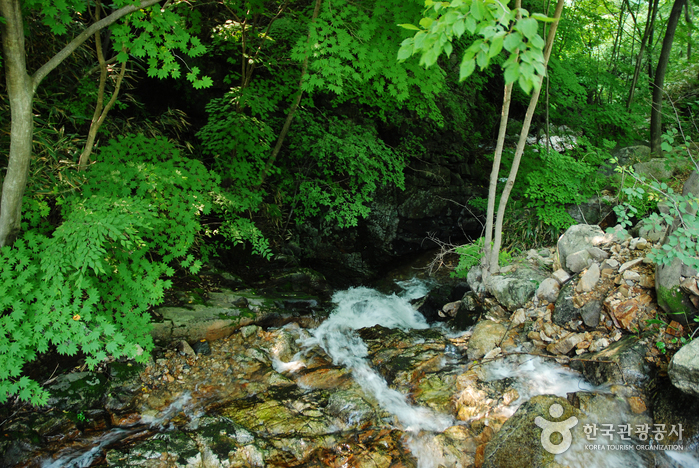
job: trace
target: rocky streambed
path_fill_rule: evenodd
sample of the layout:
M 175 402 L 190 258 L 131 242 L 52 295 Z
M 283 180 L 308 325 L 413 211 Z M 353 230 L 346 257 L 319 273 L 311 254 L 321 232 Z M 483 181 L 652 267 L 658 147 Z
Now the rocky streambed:
M 49 408 L 8 407 L 2 419 L 2 466 L 45 467 L 435 467 L 682 467 L 699 466 L 699 399 L 672 386 L 666 375 L 667 362 L 654 344 L 659 336 L 672 346 L 673 327 L 651 327 L 646 321 L 658 316 L 646 276 L 651 275 L 638 242 L 613 240 L 595 247 L 606 256 L 597 278 L 590 279 L 591 262 L 559 288 L 545 282 L 551 252 L 531 252 L 529 260 L 510 268 L 508 287 L 491 287 L 497 294 L 481 303 L 473 292 L 463 294 L 462 285 L 438 286 L 419 280 L 398 282 L 395 294 L 384 294 L 365 287 L 336 292 L 327 313 L 318 299 L 292 292 L 271 297 L 246 288 L 217 291 L 199 304 L 161 309 L 158 331 L 163 346 L 146 367 L 127 362 L 112 362 L 101 372 L 76 372 L 60 376 L 50 384 L 53 395 Z M 601 306 L 590 313 L 585 307 L 596 300 Z M 521 293 L 527 282 L 534 283 L 531 293 Z M 291 277 L 310 283 L 305 272 Z

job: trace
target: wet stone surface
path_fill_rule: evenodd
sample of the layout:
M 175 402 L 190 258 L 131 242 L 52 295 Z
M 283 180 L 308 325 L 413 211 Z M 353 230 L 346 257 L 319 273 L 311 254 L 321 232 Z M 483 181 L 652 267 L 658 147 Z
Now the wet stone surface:
M 345 296 L 363 294 L 351 308 L 338 303 L 335 311 L 349 314 L 345 322 L 319 333 L 322 317 L 297 315 L 291 323 L 241 325 L 222 339 L 207 341 L 208 351 L 192 349 L 195 341 L 178 340 L 157 352 L 145 367 L 113 362 L 105 374 L 71 374 L 53 382 L 66 391 L 83 378 L 101 390 L 73 398 L 56 392 L 54 407 L 41 411 L 21 410 L 6 417 L 0 447 L 4 466 L 53 467 L 88 465 L 118 467 L 431 467 L 534 466 L 680 466 L 660 452 L 634 453 L 627 461 L 592 453 L 584 447 L 583 421 L 588 424 L 684 424 L 683 442 L 692 454 L 699 444 L 699 425 L 686 410 L 698 407 L 695 396 L 667 392 L 668 381 L 660 379 L 667 361 L 650 343 L 660 338 L 670 346 L 669 327 L 648 327 L 644 317 L 654 317 L 657 307 L 642 281 L 652 273 L 644 262 L 638 262 L 627 269 L 639 275 L 622 275 L 617 266 L 632 261 L 627 246 L 613 242 L 597 247 L 614 262 L 602 265 L 600 280 L 592 291 L 571 289 L 566 297 L 572 314 L 565 320 L 555 320 L 557 305 L 536 297 L 516 310 L 508 310 L 489 298 L 477 305 L 484 310 L 478 326 L 462 332 L 443 324 L 431 327 L 404 301 L 362 288 L 341 293 Z M 565 417 L 576 415 L 581 422 L 573 433 L 574 443 L 566 457 L 551 457 L 540 446 L 541 428 L 526 422 L 539 417 L 550 418 L 541 402 L 551 402 L 565 399 Z M 584 305 L 596 301 L 603 305 L 594 320 L 583 320 Z M 398 308 L 404 316 L 388 325 L 383 320 Z M 86 462 L 76 461 L 92 450 L 96 454 Z M 376 322 L 352 313 L 376 314 Z M 629 333 L 634 325 L 650 337 Z M 590 383 L 569 368 L 580 368 Z M 248 298 L 235 306 L 251 306 Z

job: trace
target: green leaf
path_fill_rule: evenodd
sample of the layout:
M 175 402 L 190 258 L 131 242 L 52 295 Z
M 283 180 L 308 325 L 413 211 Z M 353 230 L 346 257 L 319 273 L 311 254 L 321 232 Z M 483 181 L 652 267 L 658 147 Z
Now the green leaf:
M 420 29 L 420 28 L 412 24 L 406 23 L 404 24 L 398 24 L 398 26 L 402 27 L 402 28 L 410 30 L 414 30 L 419 31 Z
M 513 83 L 520 77 L 519 68 L 519 64 L 515 62 L 506 67 L 504 74 L 505 82 L 507 84 Z
M 488 54 L 484 52 L 481 52 L 476 55 L 476 62 L 477 64 L 480 68 L 482 70 L 487 67 L 487 66 L 489 62 L 489 58 Z
M 504 40 L 504 34 L 493 37 L 488 54 L 490 58 L 494 57 L 500 53 L 502 49 Z
M 513 32 L 508 34 L 504 41 L 503 45 L 505 49 L 509 52 L 514 53 L 523 42 L 522 35 L 517 32 Z
M 555 18 L 548 17 L 540 13 L 533 13 L 530 17 L 538 21 L 547 22 L 554 22 Z
M 460 72 L 459 81 L 463 81 L 475 71 L 476 64 L 474 59 L 470 59 L 468 60 L 463 60 L 460 67 Z
M 478 21 L 481 21 L 485 17 L 486 11 L 483 0 L 472 0 L 470 11 L 471 15 Z
M 538 24 L 536 20 L 532 18 L 524 18 L 517 22 L 516 28 L 528 39 L 531 40 L 537 35 L 538 28 Z
M 458 19 L 454 24 L 452 28 L 452 30 L 456 36 L 460 38 L 464 33 L 465 31 L 465 23 L 463 19 Z
M 419 22 L 419 25 L 424 29 L 429 29 L 432 25 L 434 21 L 432 18 L 427 17 L 423 17 Z

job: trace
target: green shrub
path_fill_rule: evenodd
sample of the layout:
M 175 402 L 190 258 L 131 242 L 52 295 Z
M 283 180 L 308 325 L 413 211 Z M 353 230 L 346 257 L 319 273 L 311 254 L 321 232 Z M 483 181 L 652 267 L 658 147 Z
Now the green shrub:
M 595 167 L 583 161 L 578 160 L 567 154 L 562 154 L 552 151 L 546 153 L 542 150 L 540 157 L 541 163 L 539 168 L 529 173 L 526 177 L 527 187 L 524 194 L 529 201 L 528 206 L 535 209 L 536 215 L 545 223 L 560 229 L 565 229 L 574 224 L 573 218 L 565 212 L 565 204 L 577 204 L 585 201 L 593 194 L 598 187 L 595 175 Z
M 13 395 L 37 405 L 45 404 L 48 396 L 38 384 L 22 374 L 22 367 L 53 346 L 61 354 L 85 353 L 87 366 L 93 367 L 108 356 L 133 358 L 143 362 L 152 348 L 149 307 L 162 301 L 164 291 L 172 283 L 164 278 L 173 274 L 175 265 L 196 273 L 203 263 L 195 257 L 205 235 L 218 231 L 236 242 L 249 241 L 258 253 L 269 256 L 269 246 L 251 222 L 238 216 L 240 204 L 220 191 L 217 177 L 199 162 L 181 156 L 177 147 L 163 138 L 146 138 L 140 135 L 131 135 L 112 141 L 99 152 L 100 161 L 91 167 L 81 193 L 72 194 L 62 202 L 63 222 L 49 237 L 36 230 L 28 232 L 12 246 L 2 247 L 0 253 L 0 404 Z M 217 211 L 220 217 L 216 231 L 202 224 L 203 217 Z
M 459 278 L 465 278 L 471 268 L 479 264 L 483 255 L 484 238 L 482 237 L 471 243 L 462 245 L 453 249 L 459 256 L 459 261 L 453 272 L 451 274 L 452 277 Z M 504 249 L 499 252 L 499 263 L 501 267 L 512 262 L 512 255 Z

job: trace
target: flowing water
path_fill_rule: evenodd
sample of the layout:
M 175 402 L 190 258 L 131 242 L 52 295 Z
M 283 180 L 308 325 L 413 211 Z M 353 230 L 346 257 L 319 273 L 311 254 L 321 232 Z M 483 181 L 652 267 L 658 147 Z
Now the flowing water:
M 360 338 L 359 330 L 378 326 L 405 331 L 430 329 L 424 318 L 413 308 L 410 301 L 424 296 L 428 291 L 428 284 L 422 281 L 412 280 L 398 283 L 403 290 L 400 294 L 387 295 L 365 287 L 358 287 L 338 292 L 333 296 L 334 310 L 319 327 L 309 330 L 287 327 L 297 340 L 299 351 L 289 360 L 283 361 L 272 348 L 266 358 L 277 373 L 292 377 L 305 371 L 310 364 L 310 356 L 321 348 L 336 366 L 348 369 L 357 385 L 391 417 L 384 423 L 404 433 L 404 444 L 416 459 L 419 468 L 435 468 L 448 462 L 445 453 L 436 441 L 437 436 L 450 428 L 466 424 L 453 416 L 411 402 L 411 397 L 391 387 L 371 362 L 368 345 Z M 516 356 L 511 358 L 496 360 L 484 366 L 488 381 L 513 380 L 519 398 L 505 409 L 510 417 L 522 403 L 536 395 L 553 394 L 564 397 L 569 393 L 582 391 L 608 393 L 607 389 L 595 387 L 585 381 L 576 373 L 551 361 L 529 356 Z M 130 430 L 118 429 L 112 430 L 95 439 L 80 452 L 72 449 L 44 461 L 43 468 L 72 467 L 87 467 L 110 446 L 137 432 L 149 431 L 164 434 L 175 429 L 172 420 L 177 417 L 185 418 L 189 427 L 197 427 L 199 419 L 205 416 L 203 406 L 191 403 L 191 394 L 185 391 L 163 411 L 142 415 L 140 422 Z M 571 467 L 641 466 L 641 456 L 635 452 L 617 453 L 588 451 L 584 447 L 584 440 L 578 440 L 568 451 L 557 458 L 560 463 Z M 443 351 L 438 366 L 456 373 L 465 372 L 468 367 L 463 352 L 448 344 Z M 699 464 L 692 454 L 679 452 L 670 454 L 678 466 L 695 467 Z M 631 420 L 632 414 L 605 414 L 605 421 L 614 423 Z M 437 326 L 443 335 L 452 339 L 460 336 Z M 355 424 L 350 414 L 347 425 Z M 245 431 L 250 440 L 254 437 Z

